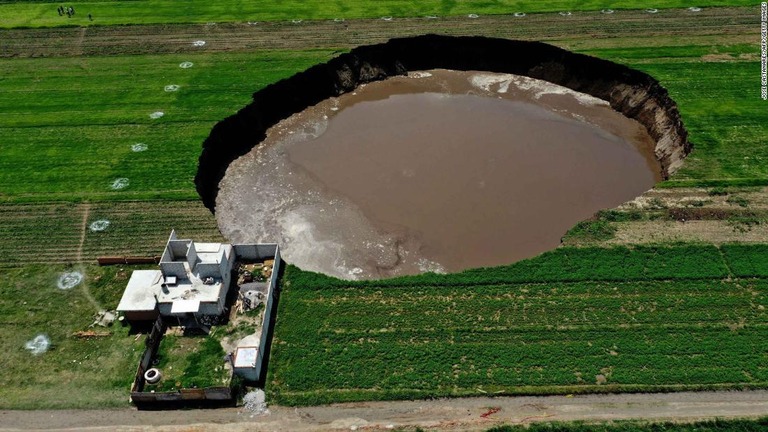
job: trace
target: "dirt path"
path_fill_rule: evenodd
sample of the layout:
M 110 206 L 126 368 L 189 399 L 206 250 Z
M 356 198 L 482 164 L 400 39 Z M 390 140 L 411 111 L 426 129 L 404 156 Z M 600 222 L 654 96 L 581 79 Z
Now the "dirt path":
M 88 220 L 90 213 L 91 206 L 88 202 L 83 205 L 83 215 L 80 230 L 80 237 L 76 257 L 76 262 L 82 266 L 84 264 L 83 259 L 83 249 L 85 240 L 88 230 Z M 97 312 L 104 309 L 99 302 L 95 299 L 90 291 L 87 278 L 86 276 L 80 285 L 82 291 L 87 300 L 92 304 Z M 85 270 L 81 267 L 80 271 L 85 275 Z
M 768 415 L 768 391 L 744 392 L 690 392 L 659 394 L 638 394 L 534 397 L 472 398 L 445 399 L 439 400 L 354 403 L 302 408 L 272 407 L 269 414 L 256 417 L 239 409 L 169 411 L 138 411 L 131 409 L 105 410 L 23 411 L 0 411 L 0 430 L 56 429 L 61 430 L 111 430 L 138 431 L 151 430 L 174 431 L 208 430 L 213 431 L 313 431 L 340 430 L 387 430 L 397 427 L 418 427 L 440 430 L 485 430 L 497 424 L 523 424 L 542 421 L 598 421 L 628 419 L 681 422 L 717 418 L 756 417 Z M 501 408 L 498 412 L 482 417 L 492 408 Z
M 622 11 L 609 15 L 595 11 L 575 13 L 567 17 L 552 13 L 515 17 L 511 15 L 487 16 L 471 19 L 465 16 L 430 19 L 424 18 L 399 18 L 389 22 L 378 19 L 352 20 L 344 22 L 327 21 L 245 23 L 225 23 L 214 25 L 149 25 L 70 28 L 0 30 L 0 57 L 49 57 L 218 52 L 246 52 L 291 49 L 347 49 L 355 46 L 382 42 L 391 38 L 431 33 L 451 35 L 477 35 L 549 42 L 569 48 L 586 49 L 633 45 L 639 33 L 645 43 L 652 38 L 655 44 L 672 46 L 716 43 L 720 45 L 754 43 L 754 29 L 759 27 L 759 14 L 756 6 L 735 8 L 707 8 L 697 13 L 682 9 L 670 9 L 651 16 L 642 10 Z M 192 42 L 199 39 L 207 42 L 203 48 L 193 46 Z
M 82 265 L 82 261 L 83 249 L 88 226 L 87 223 L 90 213 L 91 206 L 88 202 L 83 205 L 83 215 L 81 224 L 80 229 L 80 237 L 76 257 L 76 261 Z

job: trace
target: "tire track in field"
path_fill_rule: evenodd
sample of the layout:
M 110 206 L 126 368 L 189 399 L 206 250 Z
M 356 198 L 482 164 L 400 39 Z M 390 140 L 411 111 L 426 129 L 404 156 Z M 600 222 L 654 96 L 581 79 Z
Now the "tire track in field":
M 82 255 L 85 238 L 87 230 L 87 223 L 90 213 L 91 206 L 90 203 L 84 203 L 82 207 L 83 214 L 80 229 L 80 237 L 76 255 L 76 262 L 79 264 L 83 264 Z
M 78 269 L 84 275 L 83 280 L 80 285 L 83 293 L 86 298 L 96 309 L 98 311 L 104 310 L 100 303 L 94 298 L 89 288 L 89 286 L 83 260 L 83 249 L 88 228 L 88 219 L 90 215 L 91 205 L 90 203 L 84 203 L 82 206 L 82 210 L 83 214 L 80 229 L 80 237 L 76 255 L 76 261 L 78 264 Z

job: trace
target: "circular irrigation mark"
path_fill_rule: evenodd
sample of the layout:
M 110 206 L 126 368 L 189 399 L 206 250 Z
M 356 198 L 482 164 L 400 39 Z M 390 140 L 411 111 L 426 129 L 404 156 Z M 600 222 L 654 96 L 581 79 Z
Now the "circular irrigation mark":
M 110 187 L 114 190 L 120 190 L 126 188 L 129 184 L 129 179 L 125 178 L 118 178 L 113 181 L 113 182 Z
M 573 14 L 569 11 L 563 11 L 558 13 L 562 16 L 570 16 Z
M 391 16 L 385 16 L 380 18 L 382 19 L 380 20 L 388 21 L 392 21 L 393 19 L 393 17 Z
M 689 7 L 688 10 L 692 12 L 700 12 L 702 9 L 699 7 Z
M 158 119 L 164 116 L 164 112 L 158 111 L 152 113 L 150 113 L 149 116 L 150 119 Z
M 611 9 L 602 9 L 601 12 L 603 14 L 613 14 L 615 11 Z
M 654 8 L 649 8 L 644 11 L 647 13 L 653 14 L 658 13 L 659 10 Z
M 525 17 L 526 15 L 526 13 L 521 12 L 517 12 L 513 14 L 515 18 L 516 17 Z
M 179 64 L 179 67 L 184 69 L 191 68 L 193 65 L 193 63 L 188 61 L 186 61 Z
M 61 274 L 58 279 L 57 283 L 57 287 L 62 290 L 68 290 L 73 288 L 78 285 L 82 282 L 83 277 L 82 273 L 75 271 L 71 272 L 66 272 Z
M 36 356 L 45 353 L 49 348 L 51 344 L 50 338 L 45 334 L 41 333 L 25 343 L 25 349 L 26 349 Z
M 196 47 L 201 47 L 206 45 L 206 41 L 202 40 L 197 40 L 193 42 L 192 41 L 192 45 Z
M 99 220 L 92 222 L 89 226 L 89 228 L 91 232 L 101 232 L 106 230 L 110 225 L 110 221 L 102 219 L 103 220 Z
M 469 13 L 468 18 L 474 19 L 479 18 L 479 15 L 475 14 L 470 14 Z
M 142 152 L 147 150 L 148 149 L 148 145 L 144 143 L 136 143 L 131 146 L 131 150 L 134 152 Z
M 164 91 L 167 92 L 173 92 L 177 91 L 180 87 L 179 85 L 171 84 L 172 85 L 167 85 L 164 87 Z

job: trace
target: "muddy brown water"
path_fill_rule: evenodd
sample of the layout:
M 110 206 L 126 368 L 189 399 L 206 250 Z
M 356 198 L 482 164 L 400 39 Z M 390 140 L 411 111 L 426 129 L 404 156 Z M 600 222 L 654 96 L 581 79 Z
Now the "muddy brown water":
M 362 86 L 353 93 L 328 100 L 274 126 L 263 143 L 231 165 L 221 184 L 217 202 L 217 218 L 223 234 L 234 242 L 258 241 L 279 242 L 284 258 L 299 267 L 345 278 L 377 278 L 428 271 L 451 272 L 469 268 L 511 263 L 556 248 L 567 229 L 601 209 L 614 207 L 641 194 L 660 180 L 660 168 L 653 155 L 654 143 L 641 125 L 612 110 L 604 101 L 546 82 L 513 75 L 436 70 L 416 73 Z

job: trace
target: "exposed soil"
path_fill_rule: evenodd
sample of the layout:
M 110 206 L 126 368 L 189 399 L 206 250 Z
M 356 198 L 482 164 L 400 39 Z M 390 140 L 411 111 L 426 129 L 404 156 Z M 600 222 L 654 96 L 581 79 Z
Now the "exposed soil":
M 642 11 L 621 11 L 608 15 L 596 11 L 575 13 L 567 18 L 554 13 L 528 15 L 519 18 L 512 15 L 496 16 L 481 16 L 476 19 L 457 17 L 395 19 L 389 23 L 380 19 L 347 21 L 339 23 L 331 21 L 305 21 L 299 24 L 288 22 L 248 23 L 220 23 L 216 26 L 198 25 L 149 25 L 38 29 L 0 30 L 0 57 L 35 57 L 217 52 L 321 48 L 346 49 L 357 46 L 383 42 L 393 37 L 433 33 L 449 35 L 475 35 L 555 42 L 565 40 L 582 48 L 610 46 L 610 41 L 631 39 L 640 32 L 647 38 L 655 40 L 673 37 L 681 44 L 689 44 L 691 39 L 715 35 L 719 44 L 754 43 L 754 30 L 759 24 L 759 14 L 756 6 L 752 8 L 707 8 L 693 15 L 686 9 L 665 10 L 652 16 Z M 202 39 L 206 41 L 205 47 L 194 47 L 191 42 Z
M 636 214 L 638 220 L 615 222 L 616 232 L 613 238 L 603 241 L 586 241 L 579 244 L 633 244 L 683 242 L 702 242 L 715 244 L 730 243 L 764 243 L 768 233 L 768 188 L 762 187 L 734 188 L 720 194 L 711 194 L 711 189 L 691 188 L 654 189 L 616 208 L 616 211 Z
M 691 422 L 705 419 L 742 417 L 753 418 L 763 416 L 768 412 L 768 391 L 751 391 L 747 392 L 712 392 L 653 394 L 635 394 L 498 398 L 464 398 L 418 401 L 370 402 L 299 408 L 270 406 L 268 415 L 252 416 L 241 409 L 166 411 L 137 411 L 131 408 L 111 410 L 14 411 L 0 411 L 0 430 L 68 430 L 115 431 L 287 431 L 388 430 L 396 428 L 424 428 L 431 430 L 483 431 L 500 424 L 526 424 L 545 421 L 584 421 L 591 422 L 628 419 L 655 421 Z
M 768 238 L 768 225 L 762 224 L 751 227 L 740 224 L 717 220 L 689 220 L 685 222 L 669 221 L 642 221 L 617 224 L 617 231 L 614 238 L 605 242 L 605 244 L 631 244 L 681 242 L 700 242 L 716 244 L 733 242 L 746 243 L 765 243 L 765 239 Z

